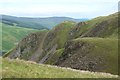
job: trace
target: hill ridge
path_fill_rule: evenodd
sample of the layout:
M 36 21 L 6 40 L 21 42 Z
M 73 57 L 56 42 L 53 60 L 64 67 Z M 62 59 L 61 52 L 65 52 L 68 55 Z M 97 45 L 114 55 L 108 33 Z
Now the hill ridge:
M 41 53 L 37 53 L 41 56 L 37 56 L 38 58 L 37 60 L 35 59 L 32 60 L 38 63 L 49 64 L 65 67 L 70 67 L 76 69 L 101 72 L 108 72 L 114 74 L 118 74 L 117 69 L 118 69 L 117 64 L 118 59 L 117 57 L 118 51 L 117 53 L 118 45 L 117 46 L 118 39 L 118 28 L 117 24 L 118 22 L 118 18 L 117 14 L 111 14 L 113 15 L 103 17 L 99 17 L 91 20 L 77 23 L 73 22 L 74 23 L 67 21 L 63 22 L 57 25 L 52 29 L 47 32 L 47 34 L 45 33 L 40 33 L 39 36 L 37 32 L 35 35 L 37 35 L 34 39 L 34 36 L 29 36 L 23 39 L 23 41 L 19 43 L 17 47 L 7 54 L 3 56 L 6 57 L 8 57 L 14 59 L 14 58 L 18 58 L 26 60 L 29 60 L 30 56 L 34 54 L 36 50 L 40 51 L 43 50 L 43 52 Z M 42 43 L 42 49 L 36 44 L 34 43 L 39 42 L 40 46 Z M 111 62 L 115 63 L 115 65 L 111 65 L 113 64 Z M 44 42 L 40 42 L 43 40 L 44 38 Z M 45 36 L 44 36 L 45 34 L 47 35 Z
M 32 17 L 34 18 L 24 17 L 19 17 L 7 15 L 1 15 L 2 17 L 2 22 L 6 24 L 13 25 L 15 25 L 12 23 L 16 23 L 17 26 L 30 28 L 35 29 L 50 29 L 54 26 L 64 21 L 69 20 L 77 22 L 89 20 L 87 19 L 82 18 L 84 19 L 76 19 L 68 17 L 52 17 L 40 18 L 36 18 Z

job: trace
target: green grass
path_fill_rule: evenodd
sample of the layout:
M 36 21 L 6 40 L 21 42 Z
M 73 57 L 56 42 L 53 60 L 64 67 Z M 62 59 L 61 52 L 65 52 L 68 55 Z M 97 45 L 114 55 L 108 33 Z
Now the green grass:
M 70 21 L 65 21 L 61 23 L 56 26 L 52 29 L 52 32 L 56 32 L 56 34 L 55 41 L 56 41 L 58 45 L 58 49 L 60 49 L 64 47 L 65 42 L 67 42 L 68 38 L 69 32 L 71 29 L 72 28 L 75 26 L 76 22 Z M 56 31 L 57 30 L 59 31 Z
M 59 48 L 63 48 L 65 43 L 68 39 L 68 35 L 71 28 L 75 26 L 74 25 L 77 23 L 70 21 L 67 22 L 67 21 L 63 23 L 61 23 L 61 25 L 56 27 L 56 28 L 59 27 L 64 27 L 62 29 L 57 32 L 57 37 L 56 37 L 58 45 Z
M 96 29 L 97 26 L 102 27 L 102 25 L 106 24 L 106 27 L 96 31 L 99 32 L 101 30 L 104 32 L 100 33 L 99 34 L 99 35 L 93 37 L 106 37 L 104 38 L 109 37 L 114 38 L 118 38 L 118 16 L 116 12 L 115 14 L 114 14 L 107 16 L 102 16 L 86 21 L 85 22 L 86 24 L 82 26 L 81 25 L 79 31 L 75 31 L 74 33 L 75 34 L 70 37 L 73 39 L 80 37 L 82 37 L 79 35 L 86 35 L 84 34 L 88 35 L 92 33 L 91 32 L 91 30 L 96 30 L 97 28 Z M 75 27 L 74 26 L 72 30 L 76 30 L 75 29 L 80 27 L 76 26 Z M 93 33 L 92 34 L 93 35 L 95 35 L 97 33 L 95 32 Z M 103 23 L 104 22 L 106 23 Z
M 59 58 L 63 52 L 64 50 L 64 48 L 60 49 L 56 50 L 57 51 L 53 54 L 55 55 L 53 55 L 47 60 L 46 64 L 55 64 L 55 63 Z
M 74 39 L 73 42 L 84 42 L 94 46 L 95 47 L 92 47 L 89 51 L 88 55 L 86 55 L 92 57 L 90 58 L 100 56 L 104 58 L 104 64 L 103 64 L 106 68 L 101 71 L 105 72 L 109 72 L 114 74 L 118 74 L 118 39 L 114 38 L 77 38 L 79 39 Z
M 32 33 L 38 31 L 38 30 L 26 28 L 16 27 L 18 26 L 12 26 L 4 24 L 3 23 L 1 27 L 0 25 L 0 28 L 2 28 L 0 32 L 2 32 L 2 51 L 6 51 L 5 52 L 13 48 L 14 46 L 15 48 L 15 46 L 19 41 L 30 33 Z
M 73 45 L 77 42 L 82 43 L 83 41 L 86 45 L 86 43 L 90 45 L 90 48 L 89 46 L 81 51 L 83 54 L 87 54 L 88 59 L 89 58 L 94 60 L 93 58 L 99 57 L 103 59 L 105 61 L 97 67 L 101 66 L 99 67 L 105 66 L 105 68 L 100 71 L 103 72 L 108 72 L 114 74 L 119 74 L 117 73 L 118 69 L 117 67 L 118 65 L 118 39 L 116 38 L 118 33 L 117 26 L 117 22 L 116 24 L 117 19 L 117 15 L 115 14 L 113 15 L 112 15 L 104 17 L 100 17 L 87 21 L 86 20 L 86 25 L 82 26 L 80 26 L 80 29 L 77 33 L 76 28 L 79 26 L 75 26 L 76 23 L 68 21 L 62 23 L 57 25 L 53 29 L 49 31 L 45 39 L 43 44 L 41 44 L 44 51 L 43 50 L 42 56 L 38 57 L 41 58 L 38 60 L 41 60 L 50 50 L 56 43 L 58 45 L 57 49 L 53 55 L 51 54 L 47 60 L 44 62 L 47 64 L 53 64 L 61 57 L 63 52 L 67 50 L 64 50 L 65 47 L 66 49 L 65 44 L 66 42 L 71 39 L 72 42 L 73 40 L 73 44 L 70 45 L 79 49 L 79 50 L 75 49 L 72 51 L 78 56 L 74 57 L 73 56 L 74 59 L 72 60 L 79 58 L 80 55 L 77 55 L 77 53 L 81 53 L 80 52 L 80 47 L 76 47 L 76 45 Z M 31 74 L 33 78 L 34 77 L 56 78 L 65 77 L 63 78 L 70 77 L 91 77 L 89 78 L 97 77 L 101 77 L 101 74 L 98 73 L 97 75 L 95 72 L 94 76 L 90 74 L 92 73 L 86 74 L 84 74 L 80 72 L 72 71 L 68 69 L 64 69 L 54 67 L 50 67 L 46 65 L 30 64 L 24 61 L 16 60 L 3 59 L 3 62 L 5 62 L 5 64 L 3 64 L 4 67 L 3 71 L 4 77 L 31 77 Z M 19 42 L 19 40 L 25 36 L 30 32 L 32 32 L 35 30 L 22 29 L 14 26 L 3 25 L 6 27 L 0 27 L 1 28 L 2 28 L 7 32 L 3 32 L 3 48 L 4 50 L 9 49 L 15 45 L 12 44 Z M 99 37 L 99 35 L 94 37 L 80 38 L 79 38 L 81 34 L 84 34 L 90 31 L 91 30 L 95 29 L 96 25 L 100 24 L 101 23 L 105 21 L 106 21 L 110 24 L 107 24 L 108 28 L 102 33 L 101 32 Z M 68 38 L 70 37 L 69 33 L 73 28 L 75 33 L 70 39 Z M 22 55 L 24 57 L 20 58 L 23 59 L 28 58 L 27 53 Z M 70 59 L 68 61 L 68 63 L 70 66 L 71 64 L 69 64 L 70 61 Z M 6 54 L 5 57 L 6 57 L 10 54 Z M 8 69 L 6 71 L 6 67 L 7 65 Z M 32 50 L 30 51 L 31 53 L 29 54 L 32 54 Z M 86 59 L 85 61 L 87 62 L 87 57 Z M 100 37 L 104 37 L 105 38 L 100 38 Z M 11 53 L 12 49 L 11 51 L 8 53 Z M 69 53 L 69 52 L 70 51 L 66 52 Z M 74 61 L 77 62 L 77 61 L 78 60 Z M 8 34 L 10 33 L 11 35 Z M 92 44 L 92 48 L 91 46 Z M 71 57 L 68 58 L 71 58 L 72 59 Z M 113 64 L 114 62 L 114 66 Z
M 51 48 L 55 45 L 57 45 L 57 50 L 63 48 L 64 48 L 64 46 L 68 39 L 69 30 L 73 27 L 75 27 L 73 26 L 77 23 L 76 22 L 70 21 L 65 21 L 57 25 L 52 29 L 49 31 L 45 39 L 43 44 L 43 48 L 44 52 L 42 57 L 38 58 L 40 59 L 48 53 Z M 46 51 L 44 50 L 47 49 Z
M 5 78 L 115 78 L 118 76 L 114 75 L 113 75 L 105 73 L 97 73 L 85 71 L 80 71 L 71 69 L 58 67 L 54 66 L 39 64 L 33 62 L 27 61 L 28 62 L 21 60 L 17 60 L 5 58 L 5 60 L 3 57 L 2 62 L 3 60 L 2 69 L 2 77 Z M 1 75 L 1 70 L 0 73 Z

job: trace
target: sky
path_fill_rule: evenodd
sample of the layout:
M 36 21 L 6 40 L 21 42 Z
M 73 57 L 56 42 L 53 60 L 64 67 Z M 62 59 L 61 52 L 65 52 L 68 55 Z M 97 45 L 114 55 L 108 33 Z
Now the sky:
M 82 18 L 94 18 L 100 16 L 104 16 L 114 13 L 118 11 L 118 4 L 119 0 L 0 0 L 0 14 L 10 15 L 14 16 L 25 17 L 66 17 L 79 18 L 77 19 Z

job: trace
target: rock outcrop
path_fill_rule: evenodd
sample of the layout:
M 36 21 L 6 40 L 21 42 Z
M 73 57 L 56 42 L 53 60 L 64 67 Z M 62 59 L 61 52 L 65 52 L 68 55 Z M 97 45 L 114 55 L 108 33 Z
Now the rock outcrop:
M 51 30 L 49 31 L 44 31 L 32 34 L 29 35 L 20 42 L 16 47 L 16 48 L 11 51 L 7 54 L 7 57 L 12 58 L 19 58 L 21 59 L 34 61 L 40 63 L 44 63 L 56 65 L 66 67 L 72 67 L 70 68 L 85 70 L 103 72 L 107 72 L 115 74 L 117 74 L 117 60 L 118 62 L 117 53 L 118 53 L 117 43 L 118 25 L 117 26 L 118 17 L 116 13 L 115 15 L 111 15 L 109 16 L 96 18 L 88 21 L 84 22 L 77 23 L 69 21 L 65 21 L 60 24 L 59 24 Z M 113 64 L 114 62 L 114 66 Z

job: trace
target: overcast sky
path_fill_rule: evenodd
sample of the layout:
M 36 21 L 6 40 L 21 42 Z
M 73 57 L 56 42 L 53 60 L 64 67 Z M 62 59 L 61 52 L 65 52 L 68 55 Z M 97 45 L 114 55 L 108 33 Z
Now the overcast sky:
M 48 17 L 59 16 L 59 17 L 63 16 L 77 18 L 95 18 L 93 17 L 108 15 L 114 13 L 118 11 L 118 1 L 120 0 L 0 0 L 0 14 L 4 14 L 16 16 L 29 17 Z

